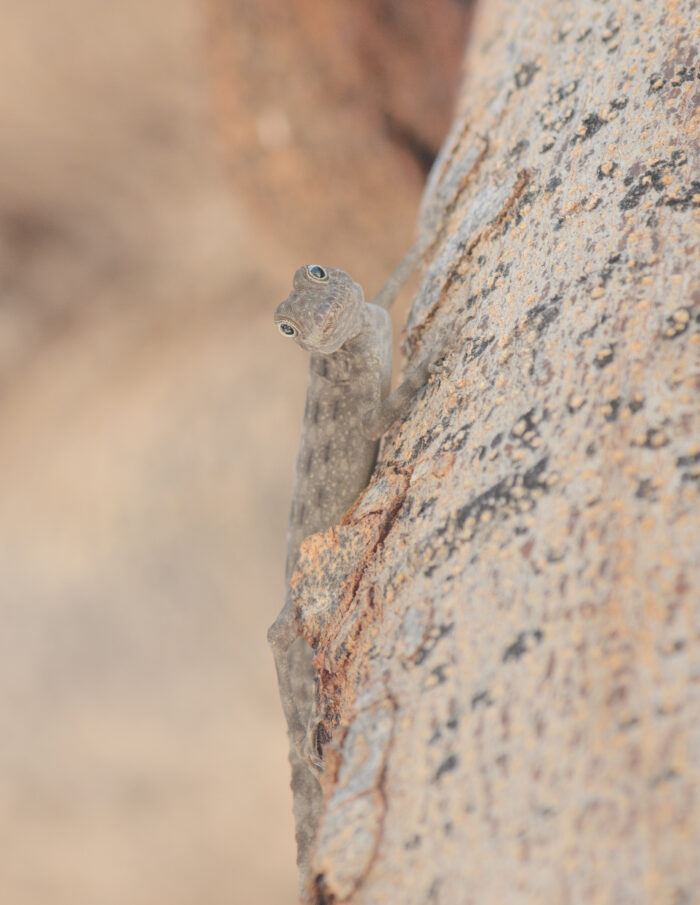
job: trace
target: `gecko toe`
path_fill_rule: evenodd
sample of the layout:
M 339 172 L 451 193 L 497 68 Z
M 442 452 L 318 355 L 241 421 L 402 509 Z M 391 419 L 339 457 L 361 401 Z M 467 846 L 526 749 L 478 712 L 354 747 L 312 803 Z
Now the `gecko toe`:
M 330 739 L 325 725 L 322 720 L 314 720 L 312 719 L 307 730 L 304 741 L 302 755 L 314 773 L 320 775 L 323 771 L 324 766 L 323 761 L 323 749 L 325 745 Z

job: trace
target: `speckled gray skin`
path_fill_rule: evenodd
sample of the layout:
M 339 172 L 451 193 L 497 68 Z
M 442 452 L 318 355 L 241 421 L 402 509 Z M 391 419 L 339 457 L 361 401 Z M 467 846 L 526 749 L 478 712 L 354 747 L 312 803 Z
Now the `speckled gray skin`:
M 392 325 L 387 310 L 416 264 L 418 253 L 412 249 L 372 303 L 365 303 L 361 287 L 343 270 L 309 265 L 296 270 L 291 294 L 277 308 L 274 318 L 279 330 L 311 354 L 308 388 L 288 533 L 286 579 L 289 584 L 304 538 L 338 523 L 368 483 L 376 461 L 380 437 L 396 419 L 405 413 L 415 392 L 428 380 L 433 355 L 409 371 L 403 383 L 390 394 Z M 321 801 L 321 791 L 316 772 L 322 769 L 321 753 L 314 744 L 314 721 L 315 677 L 310 646 L 299 634 L 295 609 L 289 594 L 284 607 L 268 632 L 278 675 L 281 699 L 288 726 L 300 883 L 305 888 L 309 850 L 315 835 Z

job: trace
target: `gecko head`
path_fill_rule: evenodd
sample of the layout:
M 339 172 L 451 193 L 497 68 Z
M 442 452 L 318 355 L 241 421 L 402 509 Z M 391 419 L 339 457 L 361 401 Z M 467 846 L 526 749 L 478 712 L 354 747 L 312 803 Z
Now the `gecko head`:
M 294 273 L 292 293 L 277 307 L 273 319 L 282 334 L 293 339 L 306 351 L 328 354 L 335 352 L 350 338 L 358 333 L 362 325 L 364 297 L 361 287 L 343 270 L 315 265 L 302 266 Z

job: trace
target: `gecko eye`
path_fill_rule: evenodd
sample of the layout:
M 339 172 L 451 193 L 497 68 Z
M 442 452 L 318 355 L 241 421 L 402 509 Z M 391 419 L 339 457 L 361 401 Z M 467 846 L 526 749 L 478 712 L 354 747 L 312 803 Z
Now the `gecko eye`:
M 328 274 L 326 270 L 319 265 L 307 265 L 307 272 L 312 279 L 319 281 L 328 281 Z
M 297 332 L 296 328 L 290 324 L 286 322 L 282 322 L 278 324 L 279 332 L 286 336 L 291 337 L 296 336 Z

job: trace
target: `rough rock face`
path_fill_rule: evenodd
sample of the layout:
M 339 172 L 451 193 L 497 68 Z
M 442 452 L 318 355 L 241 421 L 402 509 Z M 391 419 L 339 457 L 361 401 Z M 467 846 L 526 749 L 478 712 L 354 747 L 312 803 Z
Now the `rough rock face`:
M 431 252 L 408 324 L 407 345 L 414 359 L 437 329 L 452 325 L 443 363 L 406 421 L 387 436 L 373 483 L 338 527 L 306 540 L 293 585 L 307 636 L 316 647 L 326 731 L 325 809 L 313 859 L 314 901 L 365 903 L 646 903 L 660 905 L 690 904 L 700 887 L 698 661 L 700 417 L 698 390 L 698 252 L 692 217 L 700 199 L 697 162 L 697 36 L 691 32 L 692 2 L 542 5 L 503 0 L 481 5 L 459 116 L 432 173 L 424 208 L 441 211 L 443 229 Z

